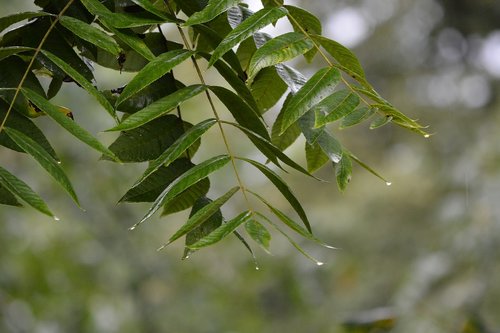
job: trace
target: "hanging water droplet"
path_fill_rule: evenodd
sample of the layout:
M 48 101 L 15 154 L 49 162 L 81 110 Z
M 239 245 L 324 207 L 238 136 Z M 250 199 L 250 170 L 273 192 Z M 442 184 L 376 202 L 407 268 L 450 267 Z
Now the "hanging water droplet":
M 259 266 L 255 266 L 255 270 L 258 270 L 256 271 L 260 270 Z
M 57 165 L 58 163 L 59 165 L 63 163 L 61 161 L 57 161 Z
M 53 216 L 54 220 L 56 221 L 60 221 L 60 218 L 56 217 L 58 216 Z
M 392 184 L 392 182 L 386 181 L 386 185 L 389 186 L 393 185 Z
M 316 264 L 319 266 L 321 266 L 325 264 L 322 262 L 317 261 Z
M 426 134 L 425 133 L 424 138 L 429 138 L 430 136 L 430 134 Z
M 131 231 L 135 230 L 136 226 L 135 225 L 131 227 L 127 230 Z

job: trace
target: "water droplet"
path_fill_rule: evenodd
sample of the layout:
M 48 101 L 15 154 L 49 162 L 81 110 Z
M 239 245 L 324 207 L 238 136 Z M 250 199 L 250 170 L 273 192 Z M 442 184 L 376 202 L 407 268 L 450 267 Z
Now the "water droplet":
M 187 255 L 183 258 L 185 259 L 189 259 L 189 257 L 191 256 Z
M 136 229 L 136 228 L 135 224 L 134 226 L 130 227 L 128 230 L 132 231 Z
M 257 271 L 261 269 L 257 266 L 255 266 L 255 270 L 257 270 Z
M 430 136 L 430 134 L 426 134 L 425 133 L 424 138 L 429 138 Z
M 319 266 L 321 266 L 325 264 L 323 262 L 319 262 L 319 261 L 315 263 Z
M 63 163 L 61 161 L 57 161 L 57 165 L 58 163 L 59 165 Z
M 392 184 L 392 182 L 386 181 L 386 185 L 389 186 L 393 185 Z
M 56 221 L 60 221 L 60 218 L 56 217 L 58 216 L 53 216 L 54 220 Z

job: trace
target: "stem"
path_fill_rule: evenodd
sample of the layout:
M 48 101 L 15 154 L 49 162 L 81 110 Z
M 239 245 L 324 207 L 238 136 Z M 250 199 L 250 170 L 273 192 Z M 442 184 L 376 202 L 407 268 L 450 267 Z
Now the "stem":
M 9 106 L 5 116 L 0 125 L 0 134 L 5 126 L 7 120 L 14 106 L 14 104 L 27 77 L 30 71 L 31 67 L 32 67 L 37 56 L 40 52 L 44 43 L 45 43 L 50 33 L 53 29 L 61 17 L 74 1 L 75 0 L 70 0 L 61 11 L 57 16 L 50 26 L 37 47 L 24 74 L 15 91 L 13 99 Z
M 243 182 L 240 176 L 236 165 L 235 158 L 233 154 L 226 134 L 222 125 L 222 122 L 220 117 L 213 102 L 212 96 L 210 94 L 208 90 L 206 90 L 205 93 L 211 109 L 217 122 L 226 150 L 230 158 L 232 167 L 237 181 L 249 209 L 253 213 L 247 193 L 246 187 Z M 191 58 L 197 74 L 201 83 L 206 86 L 206 83 L 201 70 L 197 61 L 194 55 Z M 184 32 L 178 23 L 176 24 L 177 28 L 182 39 L 184 44 L 189 51 L 193 50 Z M 174 13 L 168 1 L 164 0 L 165 3 L 171 13 L 174 14 Z

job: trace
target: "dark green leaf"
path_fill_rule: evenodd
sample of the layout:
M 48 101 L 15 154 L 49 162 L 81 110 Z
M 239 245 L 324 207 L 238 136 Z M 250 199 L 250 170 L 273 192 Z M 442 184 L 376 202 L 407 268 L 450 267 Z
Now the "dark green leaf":
M 169 14 L 159 9 L 156 4 L 152 3 L 151 0 L 130 0 L 149 12 L 157 16 L 166 20 L 172 21 L 176 21 L 176 18 Z
M 288 10 L 289 14 L 288 15 L 289 20 L 293 27 L 294 31 L 303 33 L 321 35 L 322 33 L 322 26 L 320 20 L 315 16 L 311 13 L 301 8 L 296 7 L 288 5 L 283 6 Z M 311 62 L 317 51 L 316 47 L 312 49 L 304 55 L 307 61 Z
M 29 89 L 24 88 L 22 91 L 25 97 L 27 98 L 41 110 L 46 113 L 70 133 L 80 140 L 96 150 L 108 156 L 113 159 L 117 159 L 115 155 L 88 132 L 59 110 L 59 109 L 37 93 Z
M 184 24 L 187 26 L 204 23 L 213 20 L 217 16 L 224 12 L 229 8 L 238 4 L 242 0 L 210 0 L 205 8 L 201 11 L 197 12 L 190 16 Z
M 261 69 L 281 63 L 292 59 L 307 52 L 308 51 L 313 48 L 314 44 L 309 38 L 300 33 L 294 32 L 289 32 L 271 39 L 262 46 L 256 50 L 251 59 L 248 69 L 248 81 L 252 81 L 253 79 Z
M 16 46 L 12 46 L 10 47 L 4 47 L 0 48 L 0 60 L 1 60 L 8 57 L 12 55 L 18 54 L 23 52 L 32 51 L 33 51 L 33 49 L 29 47 L 22 47 Z
M 284 16 L 288 13 L 285 8 L 264 8 L 254 14 L 239 25 L 226 36 L 214 51 L 212 57 L 209 62 L 209 66 L 213 65 L 221 57 L 235 46 L 243 41 L 257 31 Z
M 27 153 L 31 155 L 71 196 L 75 202 L 79 205 L 79 201 L 69 180 L 65 173 L 57 161 L 52 158 L 45 150 L 45 149 L 32 139 L 21 132 L 11 128 L 4 128 L 5 131 L 13 141 Z
M 152 216 L 161 206 L 167 204 L 182 192 L 194 184 L 205 178 L 210 174 L 218 170 L 227 164 L 232 159 L 226 155 L 219 155 L 203 162 L 197 165 L 186 172 L 176 179 L 170 184 L 166 188 L 155 201 L 145 216 L 130 229 L 134 229 L 138 225 L 142 223 Z
M 149 61 L 154 60 L 155 56 L 153 53 L 143 40 L 136 35 L 132 32 L 124 31 L 116 29 L 112 27 L 108 27 L 110 31 L 111 31 L 122 41 L 132 49 Z
M 22 205 L 11 192 L 1 185 L 1 178 L 0 180 L 0 204 L 18 207 L 22 207 Z
M 60 19 L 60 23 L 66 28 L 72 32 L 79 37 L 107 51 L 116 56 L 120 55 L 121 49 L 117 42 L 110 36 L 100 29 L 97 28 L 84 22 L 69 16 L 62 16 Z
M 300 203 L 292 192 L 291 190 L 283 179 L 273 171 L 266 166 L 256 161 L 250 159 L 242 158 L 240 159 L 254 166 L 266 176 L 276 187 L 280 191 L 300 217 L 309 232 L 311 232 L 310 224 L 306 214 Z
M 224 223 L 208 235 L 204 237 L 195 243 L 187 247 L 192 250 L 197 250 L 203 247 L 215 244 L 237 229 L 239 225 L 248 221 L 251 217 L 252 213 L 248 211 L 242 213 L 236 217 Z
M 279 113 L 273 125 L 271 137 L 272 137 L 272 143 L 281 150 L 283 151 L 296 141 L 296 139 L 300 136 L 301 130 L 297 123 L 292 124 L 284 133 L 280 135 L 283 117 L 283 113 Z M 290 92 L 284 102 L 284 108 L 289 101 L 292 96 L 294 96 Z
M 276 104 L 283 95 L 287 89 L 287 85 L 282 81 L 276 72 L 276 68 L 272 67 L 262 69 L 253 81 L 250 87 L 252 93 L 262 113 L 266 112 L 269 109 Z
M 345 190 L 347 186 L 351 179 L 352 169 L 352 163 L 350 158 L 348 154 L 343 154 L 341 160 L 336 164 L 335 168 L 337 183 L 340 190 L 343 191 Z
M 340 74 L 338 70 L 334 68 L 325 68 L 320 70 L 310 78 L 307 82 L 291 99 L 286 108 L 281 111 L 283 114 L 283 121 L 281 131 L 280 133 L 282 133 L 315 105 L 333 92 L 340 79 Z
M 126 118 L 118 125 L 106 131 L 124 131 L 133 129 L 141 126 L 159 117 L 168 113 L 173 110 L 184 102 L 206 90 L 206 86 L 202 85 L 192 85 L 178 90 L 173 93 L 162 98 L 145 107 L 145 108 L 133 114 Z
M 245 223 L 245 228 L 247 232 L 253 240 L 261 246 L 265 251 L 269 253 L 269 248 L 271 239 L 271 235 L 267 229 L 263 225 L 257 221 L 252 219 Z
M 343 118 L 340 125 L 340 129 L 345 128 L 358 124 L 364 120 L 369 118 L 376 112 L 376 108 L 369 107 L 365 106 L 361 106 Z
M 44 214 L 56 218 L 53 214 L 40 196 L 33 191 L 27 184 L 12 174 L 8 171 L 1 167 L 0 168 L 0 183 L 5 189 L 14 194 L 31 206 L 39 211 Z
M 306 141 L 305 147 L 307 166 L 308 172 L 312 173 L 316 171 L 329 161 L 330 161 L 330 157 L 327 155 L 325 153 L 321 147 L 317 142 L 310 144 Z
M 310 111 L 315 114 L 315 122 L 314 127 L 321 127 L 328 123 L 332 122 L 344 117 L 352 112 L 360 104 L 360 100 L 358 95 L 348 90 L 343 89 L 327 97 L 317 104 Z
M 195 184 L 186 189 L 173 199 L 163 206 L 161 216 L 165 216 L 171 214 L 187 209 L 193 206 L 197 200 L 205 196 L 208 192 L 210 188 L 210 182 L 208 178 L 204 178 Z
M 38 17 L 50 15 L 52 14 L 44 12 L 38 11 L 40 12 L 26 12 L 18 13 L 3 17 L 0 18 L 0 32 L 1 32 L 10 26 L 18 22 L 29 19 L 37 17 Z
M 155 81 L 171 70 L 176 66 L 194 54 L 194 52 L 186 50 L 173 50 L 162 54 L 150 62 L 129 82 L 121 94 L 116 103 L 118 105 L 131 96 L 143 89 L 151 83 Z
M 284 1 L 285 0 L 262 0 L 262 3 L 264 7 L 279 7 L 283 5 Z

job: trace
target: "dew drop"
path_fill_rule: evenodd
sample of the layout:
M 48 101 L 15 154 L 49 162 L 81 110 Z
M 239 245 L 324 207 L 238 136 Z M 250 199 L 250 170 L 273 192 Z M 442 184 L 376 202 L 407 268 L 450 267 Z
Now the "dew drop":
M 131 227 L 127 230 L 132 231 L 136 229 L 136 226 L 133 226 Z
M 392 182 L 386 181 L 386 185 L 389 186 L 393 185 L 392 184 Z
M 257 266 L 255 266 L 255 270 L 257 271 L 261 269 Z
M 424 138 L 429 138 L 430 136 L 430 134 L 426 134 L 425 133 Z
M 63 163 L 61 161 L 57 161 L 57 165 L 58 163 L 59 165 Z
M 187 255 L 182 259 L 189 259 L 190 257 L 191 256 Z
M 320 261 L 316 262 L 317 267 L 318 266 L 321 266 L 325 264 L 322 262 L 318 262 Z
M 53 216 L 54 220 L 56 221 L 60 221 L 60 218 L 56 217 L 58 216 Z

